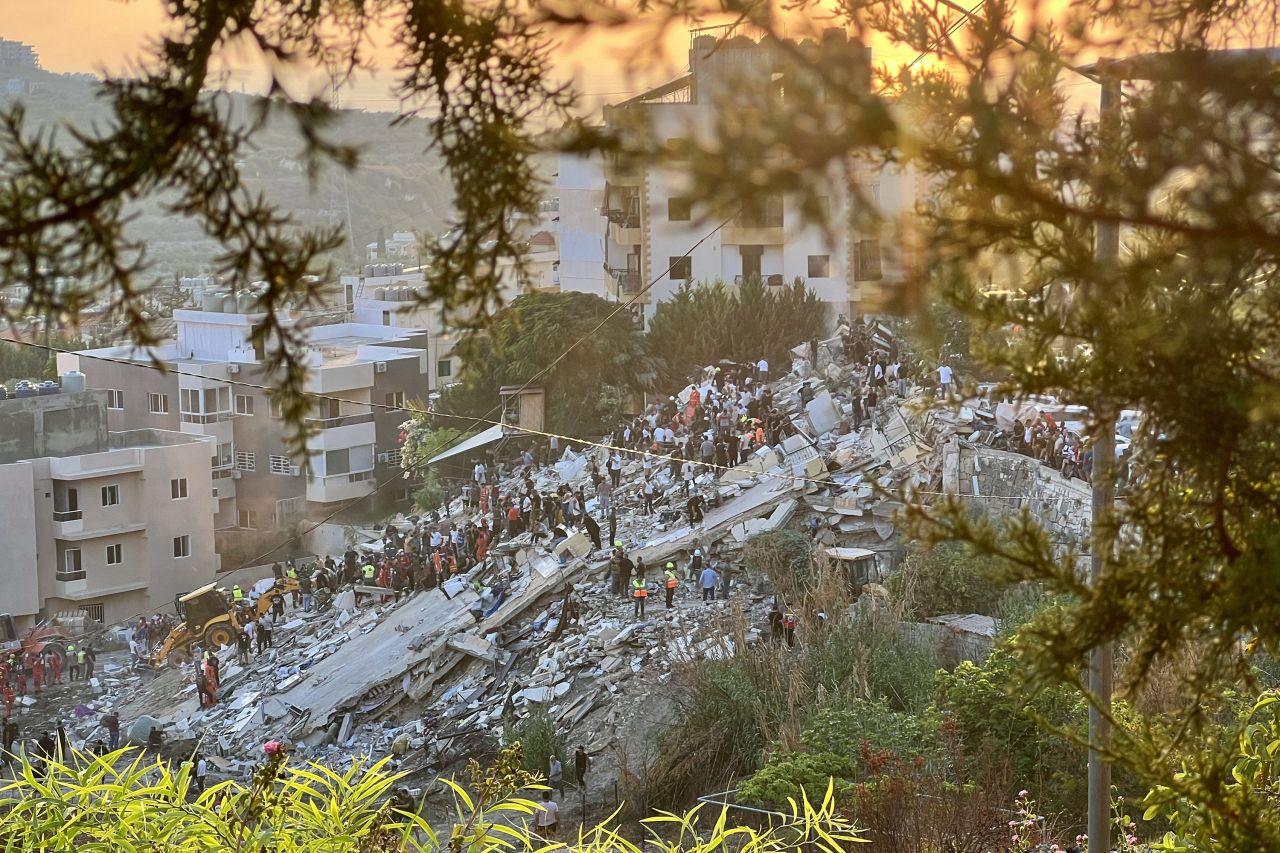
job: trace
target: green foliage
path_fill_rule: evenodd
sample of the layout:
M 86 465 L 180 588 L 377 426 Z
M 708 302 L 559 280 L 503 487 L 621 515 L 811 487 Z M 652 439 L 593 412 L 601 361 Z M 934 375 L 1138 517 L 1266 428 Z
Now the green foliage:
M 815 577 L 815 567 L 812 555 L 812 540 L 803 533 L 793 530 L 782 529 L 755 534 L 749 538 L 743 550 L 743 561 L 748 571 L 767 576 L 774 587 L 789 599 L 795 600 L 810 586 Z
M 938 758 L 941 750 L 939 739 L 940 721 L 936 710 L 930 707 L 917 714 L 899 712 L 881 697 L 872 700 L 860 699 L 822 707 L 813 716 L 799 739 L 811 751 L 833 753 L 851 761 L 860 761 L 864 748 L 877 752 L 887 751 L 907 760 Z
M 1280 850 L 1280 834 L 1272 832 L 1280 816 L 1280 694 L 1268 690 L 1231 728 L 1219 747 L 1183 756 L 1174 784 L 1154 786 L 1145 798 L 1143 820 L 1164 819 L 1170 828 L 1150 849 L 1173 853 L 1200 853 L 1233 849 Z M 1202 809 L 1197 801 L 1211 792 L 1198 786 L 1198 780 L 1211 773 L 1223 780 L 1213 793 L 1222 799 L 1215 809 Z M 1255 834 L 1260 826 L 1267 835 Z
M 758 276 L 751 276 L 735 287 L 721 282 L 682 285 L 670 299 L 659 303 L 650 324 L 648 337 L 652 351 L 663 360 L 662 387 L 683 387 L 693 370 L 724 359 L 753 364 L 764 356 L 776 369 L 790 366 L 790 349 L 822 334 L 825 324 L 825 308 L 812 289 L 798 279 L 788 286 L 772 288 L 764 284 Z
M 743 802 L 759 805 L 776 806 L 804 797 L 812 801 L 821 799 L 829 788 L 833 789 L 836 802 L 846 800 L 852 792 L 854 786 L 845 780 L 852 774 L 852 763 L 843 756 L 827 752 L 785 754 L 774 758 L 766 765 L 741 784 L 738 795 Z
M 523 767 L 527 772 L 546 778 L 548 773 L 549 761 L 553 755 L 559 757 L 563 764 L 568 757 L 563 738 L 558 734 L 555 721 L 543 706 L 535 706 L 528 716 L 516 723 L 513 729 L 513 739 L 521 744 L 523 751 Z
M 546 391 L 545 429 L 571 435 L 598 435 L 613 429 L 630 392 L 640 392 L 651 385 L 656 375 L 656 364 L 650 357 L 644 337 L 634 326 L 628 313 L 599 297 L 585 293 L 569 292 L 554 294 L 535 293 L 520 296 L 496 315 L 488 335 L 474 337 L 459 345 L 464 366 L 463 389 L 444 396 L 437 407 L 440 417 L 450 414 L 496 418 L 493 408 L 499 404 L 498 388 L 507 385 L 521 385 L 532 379 Z M 567 347 L 581 340 L 567 356 Z
M 1036 790 L 1047 807 L 1055 811 L 1066 809 L 1077 815 L 1082 814 L 1087 781 L 1080 769 L 1085 766 L 1086 750 L 1068 737 L 1082 737 L 1087 723 L 1087 705 L 1079 693 L 1067 685 L 1054 685 L 1028 695 L 1019 690 L 1017 657 L 1012 641 L 998 643 L 983 666 L 963 661 L 951 673 L 938 673 L 938 712 L 954 724 L 972 763 L 997 757 L 1008 761 L 1013 783 Z M 1047 731 L 1042 725 L 1064 731 L 1067 737 Z
M 977 613 L 992 616 L 998 615 L 999 589 L 979 558 L 963 546 L 955 543 L 942 543 L 917 548 L 910 552 L 899 569 L 887 578 L 886 586 L 895 600 L 902 602 L 910 619 L 916 619 L 948 613 Z
M 41 347 L 26 346 L 8 341 L 0 341 L 0 384 L 11 384 L 20 380 L 40 380 L 57 378 L 56 358 L 53 353 Z M 57 336 L 48 341 L 50 346 L 60 349 L 78 350 L 90 345 L 82 339 Z

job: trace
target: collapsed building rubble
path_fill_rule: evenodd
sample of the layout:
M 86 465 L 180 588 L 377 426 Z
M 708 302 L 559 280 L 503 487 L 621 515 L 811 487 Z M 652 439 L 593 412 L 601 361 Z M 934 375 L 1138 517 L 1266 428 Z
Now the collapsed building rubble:
M 119 667 L 103 675 L 100 693 L 73 724 L 73 739 L 93 739 L 100 711 L 118 712 L 135 740 L 161 729 L 170 743 L 201 746 L 226 775 L 246 773 L 266 737 L 286 739 L 302 756 L 336 765 L 366 755 L 394 755 L 404 771 L 439 770 L 466 753 L 469 746 L 539 706 L 594 754 L 606 749 L 637 712 L 643 695 L 661 690 L 681 662 L 734 653 L 726 615 L 739 612 L 750 627 L 762 625 L 769 604 L 760 581 L 735 568 L 730 602 L 697 603 L 687 582 L 677 606 L 668 611 L 655 601 L 643 620 L 631 618 L 632 602 L 612 594 L 606 579 L 609 548 L 594 549 L 584 532 L 572 531 L 548 545 L 525 533 L 495 545 L 485 562 L 439 587 L 394 600 L 389 590 L 343 589 L 324 613 L 294 613 L 274 632 L 273 647 L 242 668 L 233 649 L 222 649 L 218 704 L 201 709 L 191 680 L 174 668 L 149 679 Z M 1005 507 L 1039 506 L 1037 487 L 1065 525 L 1078 534 L 1079 508 L 1060 499 L 1081 487 L 1025 457 L 988 447 L 985 438 L 998 428 L 996 412 L 977 401 L 956 411 L 915 399 L 886 398 L 856 429 L 851 414 L 861 370 L 843 360 L 829 340 L 817 347 L 818 363 L 810 366 L 801 347 L 791 372 L 770 384 L 775 405 L 787 413 L 793 431 L 774 446 L 761 448 L 727 471 L 702 470 L 693 482 L 708 501 L 704 518 L 692 524 L 679 508 L 685 485 L 663 466 L 655 470 L 659 508 L 647 515 L 635 505 L 643 475 L 641 460 L 629 454 L 616 492 L 617 536 L 631 556 L 656 570 L 670 560 L 684 569 L 695 548 L 723 566 L 734 565 L 751 535 L 801 525 L 838 558 L 863 561 L 862 581 L 877 582 L 894 566 L 900 546 L 896 517 L 908 490 L 980 496 L 1002 495 Z M 603 469 L 609 450 L 588 444 L 579 451 L 570 449 L 534 475 L 539 489 L 588 483 L 591 458 Z M 447 521 L 462 522 L 478 516 L 459 499 L 450 504 Z M 513 476 L 498 487 L 513 494 L 520 480 Z

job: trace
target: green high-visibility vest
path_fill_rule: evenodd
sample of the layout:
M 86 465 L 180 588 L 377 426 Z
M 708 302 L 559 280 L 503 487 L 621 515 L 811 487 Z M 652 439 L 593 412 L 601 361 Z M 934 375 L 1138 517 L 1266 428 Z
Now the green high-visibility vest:
M 233 600 L 237 602 L 244 600 L 244 594 L 242 588 L 238 584 L 233 586 L 232 591 Z
M 292 566 L 289 566 L 286 571 L 286 576 L 292 579 L 297 579 L 298 575 L 296 568 Z
M 364 577 L 369 580 L 373 579 L 376 571 L 373 565 L 367 563 L 362 569 Z

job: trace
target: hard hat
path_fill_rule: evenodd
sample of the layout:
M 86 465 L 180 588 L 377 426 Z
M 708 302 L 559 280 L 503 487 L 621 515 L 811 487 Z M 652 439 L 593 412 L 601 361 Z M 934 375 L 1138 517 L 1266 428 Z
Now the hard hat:
M 675 567 L 674 563 L 669 561 L 666 565 L 667 570 L 668 569 L 674 569 Z
M 695 556 L 701 556 L 702 552 L 700 548 L 696 548 L 693 552 Z
M 615 540 L 613 544 L 614 544 L 615 547 L 622 547 L 622 541 L 620 540 Z

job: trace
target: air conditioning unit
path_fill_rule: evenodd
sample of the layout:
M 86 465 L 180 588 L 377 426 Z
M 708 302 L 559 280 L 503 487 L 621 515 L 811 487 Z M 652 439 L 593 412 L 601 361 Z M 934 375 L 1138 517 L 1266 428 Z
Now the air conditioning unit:
M 382 452 L 377 455 L 377 461 L 380 463 L 388 463 L 390 460 L 390 454 L 386 452 Z
M 290 468 L 290 475 L 296 477 L 301 476 L 301 471 L 300 466 L 292 465 Z
M 243 471 L 237 469 L 232 472 L 232 478 L 237 480 L 241 479 L 243 475 Z
M 213 498 L 217 499 L 219 494 L 219 490 L 216 487 L 212 489 L 212 494 Z
M 375 362 L 375 371 L 380 374 L 387 372 L 387 362 Z
M 237 375 L 240 371 L 240 365 L 238 364 L 232 363 L 227 365 L 227 373 L 230 375 Z

